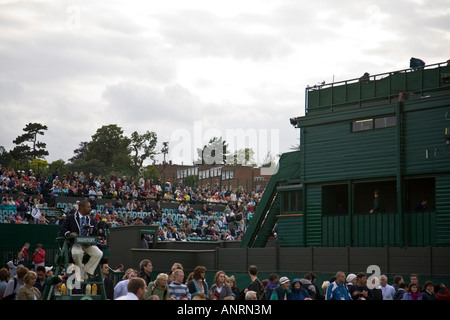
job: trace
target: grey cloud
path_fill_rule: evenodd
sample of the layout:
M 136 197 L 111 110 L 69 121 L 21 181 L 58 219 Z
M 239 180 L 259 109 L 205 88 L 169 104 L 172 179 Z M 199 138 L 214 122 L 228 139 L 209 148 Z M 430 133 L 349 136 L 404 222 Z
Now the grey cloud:
M 257 19 L 253 16 L 240 16 L 233 18 L 222 18 L 208 12 L 204 12 L 199 10 L 186 11 L 176 12 L 172 15 L 155 15 L 154 18 L 160 21 L 159 31 L 170 45 L 179 50 L 185 55 L 192 57 L 199 55 L 221 57 L 230 57 L 240 59 L 269 60 L 277 56 L 289 55 L 293 52 L 292 48 L 277 31 L 276 27 L 272 33 L 254 32 L 259 26 L 269 28 L 268 21 L 260 17 Z

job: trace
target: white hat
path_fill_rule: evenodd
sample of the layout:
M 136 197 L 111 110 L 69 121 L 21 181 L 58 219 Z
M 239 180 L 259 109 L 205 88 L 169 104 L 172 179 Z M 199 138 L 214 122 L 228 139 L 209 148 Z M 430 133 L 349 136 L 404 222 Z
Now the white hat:
M 356 278 L 357 276 L 355 274 L 351 273 L 347 276 L 346 281 L 349 282 Z
M 282 284 L 287 283 L 285 282 L 290 282 L 289 278 L 288 278 L 284 276 L 282 278 L 281 276 L 279 283 Z

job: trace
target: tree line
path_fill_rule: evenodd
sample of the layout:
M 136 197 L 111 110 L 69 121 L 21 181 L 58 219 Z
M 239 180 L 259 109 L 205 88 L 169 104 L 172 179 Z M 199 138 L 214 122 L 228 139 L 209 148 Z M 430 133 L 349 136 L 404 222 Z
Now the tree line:
M 0 163 L 5 167 L 11 167 L 17 169 L 30 169 L 47 174 L 58 169 L 61 174 L 78 171 L 91 172 L 96 175 L 108 175 L 112 173 L 130 176 L 135 176 L 139 174 L 144 174 L 146 178 L 159 178 L 159 173 L 153 165 L 145 166 L 145 161 L 152 161 L 155 165 L 157 155 L 162 155 L 164 164 L 169 151 L 169 142 L 165 141 L 158 145 L 158 138 L 156 133 L 148 130 L 144 133 L 134 131 L 129 138 L 124 134 L 123 129 L 116 124 L 103 125 L 91 136 L 91 140 L 80 142 L 79 147 L 73 151 L 75 155 L 66 162 L 61 159 L 48 163 L 44 158 L 50 154 L 46 148 L 46 143 L 40 139 L 48 129 L 46 125 L 39 123 L 28 123 L 23 129 L 23 133 L 13 140 L 14 146 L 13 150 L 7 151 L 4 146 L 0 146 Z M 234 165 L 241 164 L 257 167 L 253 159 L 254 151 L 250 148 L 234 151 L 230 159 L 230 152 L 227 142 L 220 137 L 214 137 L 201 149 L 197 149 L 198 159 L 193 163 L 200 164 L 205 164 L 206 155 L 218 159 L 217 164 L 229 164 Z M 261 166 L 272 163 L 276 158 L 269 153 Z M 221 152 L 220 157 L 215 157 L 215 152 Z
M 48 163 L 44 158 L 50 154 L 46 148 L 46 143 L 40 141 L 40 136 L 43 136 L 48 129 L 46 125 L 39 123 L 28 123 L 23 129 L 24 133 L 13 140 L 14 146 L 13 150 L 7 151 L 4 146 L 0 146 L 0 162 L 3 166 L 18 169 L 32 169 L 46 174 L 58 168 L 60 173 L 66 173 L 70 171 L 76 171 L 91 172 L 97 175 L 105 175 L 114 172 L 126 175 L 136 175 L 144 169 L 144 162 L 149 160 L 154 162 L 156 155 L 163 154 L 165 159 L 169 151 L 168 142 L 164 142 L 159 147 L 157 133 L 148 130 L 144 134 L 134 131 L 130 137 L 124 135 L 123 129 L 116 124 L 104 125 L 96 130 L 90 141 L 80 142 L 79 147 L 74 150 L 74 155 L 66 162 L 61 159 Z

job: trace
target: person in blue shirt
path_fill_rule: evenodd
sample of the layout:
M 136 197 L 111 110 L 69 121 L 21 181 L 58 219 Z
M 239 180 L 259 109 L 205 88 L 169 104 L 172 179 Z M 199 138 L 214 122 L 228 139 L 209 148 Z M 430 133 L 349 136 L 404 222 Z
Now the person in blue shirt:
M 388 278 L 384 275 L 381 275 L 380 279 L 380 283 L 381 287 L 383 300 L 394 300 L 395 292 L 395 288 L 387 283 Z
M 294 300 L 312 300 L 308 292 L 304 287 L 303 289 L 300 279 L 296 278 L 292 281 L 291 290 L 291 299 Z
M 344 272 L 340 271 L 339 270 L 336 274 L 336 280 L 329 285 L 326 292 L 325 300 L 352 300 L 352 298 L 346 286 L 344 285 L 346 277 Z

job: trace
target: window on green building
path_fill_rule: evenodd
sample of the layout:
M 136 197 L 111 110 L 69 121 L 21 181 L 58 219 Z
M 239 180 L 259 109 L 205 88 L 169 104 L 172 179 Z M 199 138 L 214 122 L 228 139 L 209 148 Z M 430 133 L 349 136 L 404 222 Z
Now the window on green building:
M 291 191 L 284 191 L 282 192 L 283 202 L 283 213 L 295 213 L 302 212 L 303 210 L 303 190 L 293 190 Z
M 376 118 L 375 121 L 375 129 L 382 128 L 392 127 L 396 125 L 396 116 L 388 116 L 390 117 Z
M 406 210 L 409 212 L 421 213 L 422 212 L 431 212 L 435 211 L 435 178 L 417 178 L 406 180 Z
M 396 116 L 386 116 L 388 117 L 383 117 L 367 119 L 355 120 L 351 122 L 351 131 L 353 132 L 357 132 L 370 130 L 391 127 L 396 126 Z
M 348 184 L 339 184 L 337 185 L 322 186 L 322 211 L 324 215 L 344 215 L 348 214 Z
M 357 120 L 352 122 L 352 132 L 356 132 L 368 130 L 372 130 L 373 128 L 373 119 L 365 119 L 363 120 Z
M 353 208 L 353 213 L 360 214 L 365 214 L 370 212 L 373 208 L 374 210 L 375 202 L 379 202 L 380 208 L 380 213 L 397 213 L 397 199 L 396 180 L 389 180 L 387 181 L 378 181 L 368 182 L 354 183 Z M 380 194 L 380 201 L 375 201 L 375 190 L 378 190 Z

